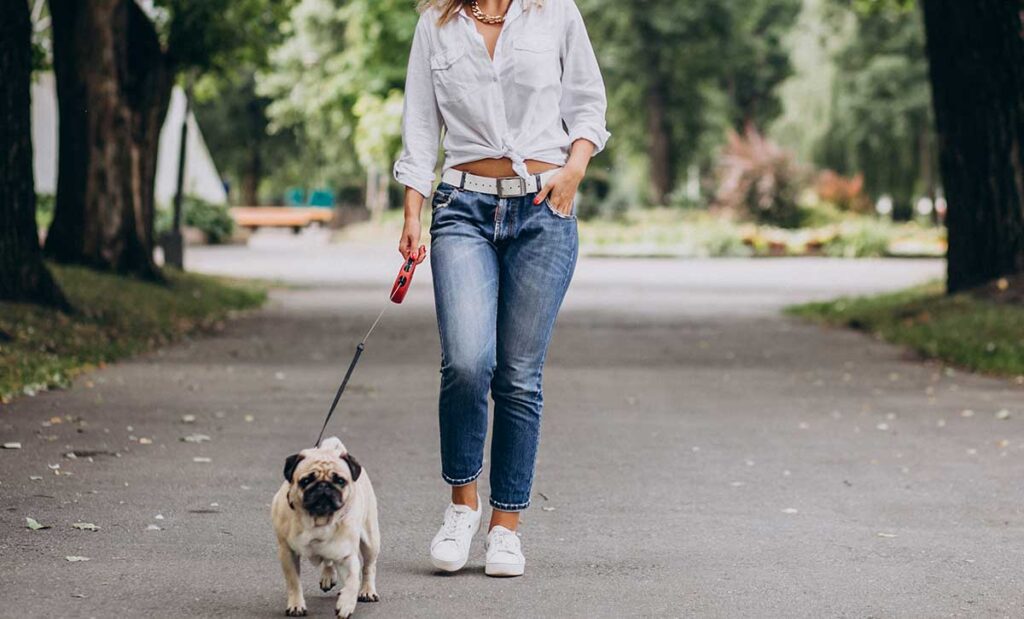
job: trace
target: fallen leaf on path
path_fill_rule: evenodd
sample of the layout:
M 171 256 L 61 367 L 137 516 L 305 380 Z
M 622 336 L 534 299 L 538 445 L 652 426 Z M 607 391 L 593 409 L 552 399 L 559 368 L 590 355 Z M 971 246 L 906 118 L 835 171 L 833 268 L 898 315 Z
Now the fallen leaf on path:
M 164 518 L 165 517 L 161 514 L 157 514 L 154 518 L 154 519 L 159 520 L 163 520 Z
M 142 437 L 138 439 L 138 443 L 141 445 L 149 445 L 153 443 L 152 439 L 144 437 Z
M 185 436 L 180 439 L 181 441 L 191 443 L 200 443 L 212 440 L 210 436 L 203 434 L 190 434 L 192 435 Z
M 786 509 L 781 509 L 782 513 L 789 514 L 795 514 L 799 513 L 797 509 L 795 508 L 784 508 Z
M 549 512 L 555 511 L 557 509 L 554 507 L 546 506 L 542 506 L 542 511 Z
M 969 418 L 974 416 L 974 411 L 970 409 L 966 409 L 962 411 L 961 411 L 960 415 L 965 418 Z
M 208 457 L 193 457 L 193 462 L 198 463 L 211 463 L 212 459 Z
M 26 527 L 31 530 L 39 530 L 52 528 L 48 525 L 44 525 L 39 522 L 35 519 L 31 517 L 26 517 Z
M 880 532 L 876 534 L 878 537 L 887 538 L 893 538 L 897 537 L 897 535 L 893 533 Z
M 1008 420 L 1011 416 L 1010 411 L 1006 409 L 1002 409 L 996 413 L 995 417 L 1000 420 Z
M 28 478 L 32 481 L 38 481 L 43 480 L 43 476 L 33 475 Z
M 7 442 L 2 445 L 3 449 L 21 449 L 23 445 L 19 442 Z
M 61 464 L 58 463 L 54 464 L 47 464 L 48 468 L 55 471 L 60 469 L 60 465 Z
M 85 531 L 90 531 L 94 532 L 99 531 L 99 527 L 93 523 L 85 522 L 78 522 L 71 524 L 73 528 Z
M 248 414 L 243 417 L 244 421 L 249 422 L 255 421 L 254 420 L 254 416 L 250 414 Z
M 184 423 L 188 424 L 195 423 L 196 419 L 196 416 L 192 414 L 187 414 L 182 416 L 181 421 Z
M 149 524 L 146 528 L 146 531 L 160 531 L 163 529 L 157 525 L 153 524 Z
M 66 556 L 65 559 L 69 562 L 82 562 L 89 561 L 90 558 L 82 556 Z

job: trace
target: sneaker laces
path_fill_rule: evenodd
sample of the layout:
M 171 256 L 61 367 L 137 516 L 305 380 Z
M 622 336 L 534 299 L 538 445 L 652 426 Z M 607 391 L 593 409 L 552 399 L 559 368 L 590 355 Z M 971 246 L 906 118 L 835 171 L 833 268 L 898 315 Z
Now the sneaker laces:
M 445 541 L 454 541 L 459 542 L 461 538 L 457 534 L 467 528 L 469 512 L 453 509 L 449 509 L 446 514 L 442 528 L 442 536 Z
M 514 532 L 510 531 L 496 531 L 497 534 L 492 536 L 490 547 L 496 552 L 503 552 L 513 554 L 519 554 L 520 542 L 518 535 Z

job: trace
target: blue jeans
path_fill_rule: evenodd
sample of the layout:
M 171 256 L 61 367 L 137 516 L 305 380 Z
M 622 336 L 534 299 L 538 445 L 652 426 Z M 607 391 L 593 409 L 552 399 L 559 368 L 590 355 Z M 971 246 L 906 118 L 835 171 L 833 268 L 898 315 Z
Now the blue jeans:
M 556 213 L 547 202 L 534 206 L 534 194 L 506 199 L 441 184 L 434 194 L 431 229 L 431 263 L 442 352 L 439 409 L 442 476 L 450 485 L 466 485 L 482 473 L 484 446 L 488 423 L 488 392 L 495 403 L 490 462 L 490 505 L 501 510 L 520 511 L 529 506 L 542 414 L 542 370 L 555 320 L 576 265 L 578 246 L 576 218 Z

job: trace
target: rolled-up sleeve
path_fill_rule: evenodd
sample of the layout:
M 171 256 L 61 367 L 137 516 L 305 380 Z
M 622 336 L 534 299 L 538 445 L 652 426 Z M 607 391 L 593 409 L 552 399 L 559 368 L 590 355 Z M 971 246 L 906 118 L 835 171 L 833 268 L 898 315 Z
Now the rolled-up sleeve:
M 427 197 L 431 194 L 434 182 L 441 128 L 441 118 L 434 92 L 430 68 L 430 48 L 427 20 L 431 18 L 424 14 L 421 18 L 415 32 L 409 59 L 406 81 L 402 127 L 403 148 L 393 170 L 395 180 Z
M 610 136 L 606 128 L 607 99 L 602 75 L 582 17 L 575 3 L 571 0 L 567 2 L 565 47 L 562 51 L 562 84 L 561 113 L 571 141 L 586 139 L 596 145 L 595 154 L 603 150 Z

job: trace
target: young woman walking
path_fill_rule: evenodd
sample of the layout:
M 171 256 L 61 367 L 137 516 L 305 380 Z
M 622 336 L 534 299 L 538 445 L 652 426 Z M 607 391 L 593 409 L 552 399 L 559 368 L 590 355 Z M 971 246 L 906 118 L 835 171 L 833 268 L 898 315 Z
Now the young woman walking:
M 575 267 L 578 245 L 574 208 L 576 191 L 592 156 L 603 148 L 609 136 L 605 124 L 606 98 L 602 77 L 580 13 L 572 0 L 425 0 L 409 58 L 403 124 L 404 149 L 394 168 L 395 179 L 405 186 L 405 224 L 398 250 L 407 258 L 419 246 L 421 205 L 432 192 L 431 263 L 442 352 L 439 406 L 442 476 L 451 486 L 451 502 L 430 548 L 432 563 L 441 570 L 456 571 L 464 567 L 483 512 L 477 490 L 488 423 L 488 393 L 495 403 L 490 460 L 491 519 L 487 538 L 485 572 L 492 576 L 518 576 L 524 573 L 525 561 L 516 531 L 520 512 L 529 506 L 542 411 L 542 369 L 555 320 Z M 440 186 L 433 188 L 439 140 L 443 130 L 445 158 Z

